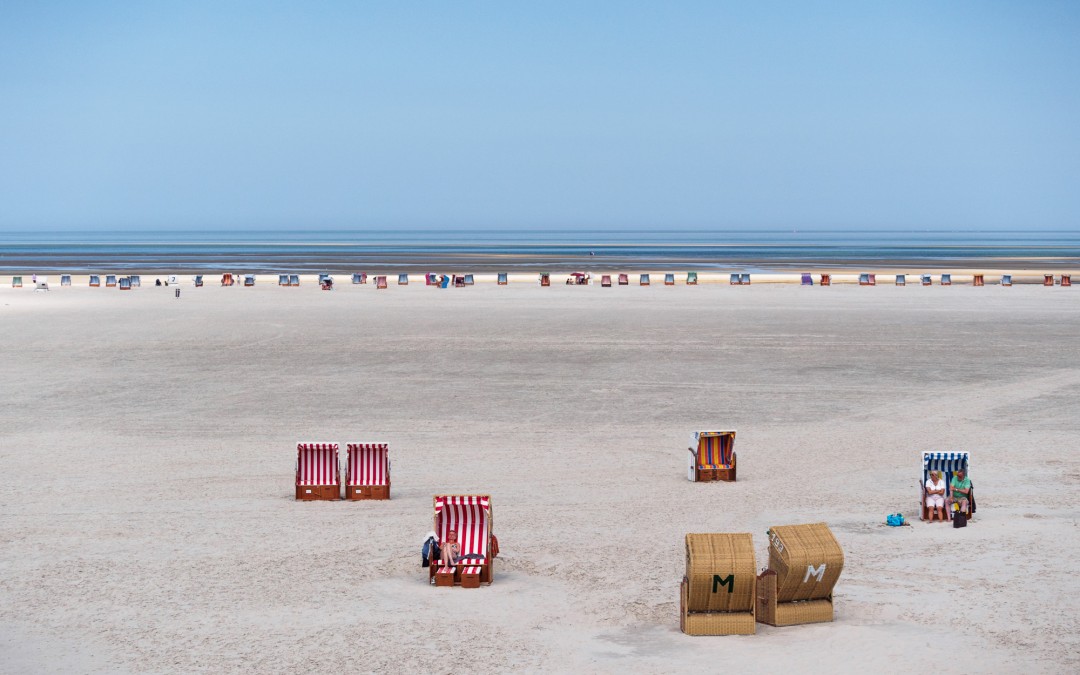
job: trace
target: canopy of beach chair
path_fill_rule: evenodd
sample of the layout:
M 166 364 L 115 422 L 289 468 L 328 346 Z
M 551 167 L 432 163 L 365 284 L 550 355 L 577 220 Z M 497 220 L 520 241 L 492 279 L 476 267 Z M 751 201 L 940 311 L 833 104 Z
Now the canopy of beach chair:
M 297 443 L 297 469 L 296 480 L 298 486 L 338 485 L 339 480 L 339 461 L 338 457 L 339 445 L 335 443 Z
M 813 286 L 813 280 L 812 275 L 804 272 L 801 276 L 801 285 L 808 286 Z
M 445 495 L 434 497 L 435 530 L 441 542 L 445 542 L 450 531 L 457 532 L 461 557 L 480 556 L 482 560 L 486 561 L 489 551 L 491 520 L 491 501 L 488 495 Z
M 368 485 L 380 486 L 389 484 L 389 474 L 388 445 L 384 443 L 347 443 L 348 460 L 347 471 L 347 486 Z

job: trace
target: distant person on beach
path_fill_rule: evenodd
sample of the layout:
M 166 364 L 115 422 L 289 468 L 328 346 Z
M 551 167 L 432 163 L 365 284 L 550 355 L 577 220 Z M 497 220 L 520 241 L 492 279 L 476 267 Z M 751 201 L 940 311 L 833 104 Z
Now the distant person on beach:
M 966 513 L 969 509 L 969 500 L 971 488 L 971 482 L 966 476 L 965 471 L 961 469 L 955 473 L 950 484 L 951 490 L 950 503 L 959 505 L 959 510 Z
M 452 530 L 447 535 L 447 540 L 443 545 L 441 549 L 441 564 L 445 567 L 452 567 L 456 565 L 460 552 L 460 547 L 457 538 L 457 532 Z
M 945 507 L 945 492 L 946 486 L 944 480 L 942 479 L 940 471 L 931 471 L 930 476 L 925 483 L 926 491 L 926 504 L 931 521 L 933 520 L 936 512 L 937 519 L 942 521 L 946 520 Z
M 175 290 L 175 296 L 177 299 L 180 298 L 180 292 L 181 290 L 178 286 Z

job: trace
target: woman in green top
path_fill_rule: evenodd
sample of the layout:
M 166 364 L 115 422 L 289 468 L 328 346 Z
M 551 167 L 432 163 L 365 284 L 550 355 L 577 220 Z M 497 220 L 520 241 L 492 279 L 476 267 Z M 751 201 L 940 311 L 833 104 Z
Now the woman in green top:
M 965 513 L 969 513 L 969 500 L 971 488 L 971 482 L 966 476 L 966 472 L 962 469 L 955 472 L 950 483 L 950 495 L 949 500 L 951 504 L 958 504 L 960 510 Z

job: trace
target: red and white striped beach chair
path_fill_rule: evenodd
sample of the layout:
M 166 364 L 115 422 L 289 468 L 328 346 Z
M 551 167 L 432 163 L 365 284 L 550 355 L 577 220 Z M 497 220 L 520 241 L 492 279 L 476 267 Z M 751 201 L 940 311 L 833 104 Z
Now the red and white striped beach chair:
M 387 289 L 387 280 L 386 276 L 376 276 L 376 289 Z
M 384 443 L 347 443 L 346 499 L 353 500 L 390 499 L 390 465 L 388 457 L 388 445 Z
M 340 476 L 338 450 L 340 446 L 336 443 L 297 443 L 296 483 L 296 500 L 340 500 Z
M 466 582 L 471 582 L 474 574 L 478 584 L 483 583 L 490 585 L 493 579 L 493 560 L 498 554 L 498 542 L 492 533 L 493 521 L 490 495 L 437 495 L 433 497 L 434 513 L 434 530 L 443 546 L 447 541 L 449 532 L 455 531 L 461 551 L 453 573 L 454 583 L 469 587 L 471 583 L 462 584 L 464 575 Z M 437 573 L 446 580 L 449 570 L 440 566 L 439 561 L 433 561 L 429 568 L 429 582 L 433 583 Z

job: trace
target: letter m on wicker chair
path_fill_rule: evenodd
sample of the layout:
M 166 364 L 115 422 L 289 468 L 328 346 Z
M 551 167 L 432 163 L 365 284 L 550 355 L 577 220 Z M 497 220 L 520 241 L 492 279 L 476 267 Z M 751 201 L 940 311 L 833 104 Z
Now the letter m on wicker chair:
M 458 562 L 454 570 L 454 584 L 462 584 L 461 576 L 466 567 L 479 567 L 479 582 L 490 585 L 493 579 L 493 561 L 498 553 L 497 541 L 492 532 L 493 521 L 490 495 L 437 495 L 433 497 L 434 517 L 434 530 L 444 547 L 451 531 L 456 533 L 460 548 Z M 433 564 L 429 567 L 429 580 L 434 578 L 439 565 Z
M 335 443 L 297 443 L 296 485 L 296 500 L 340 500 L 340 472 L 338 456 L 339 445 Z
M 736 455 L 733 449 L 736 431 L 700 431 L 694 433 L 688 451 L 688 480 L 695 482 L 723 481 L 732 482 L 736 481 Z

